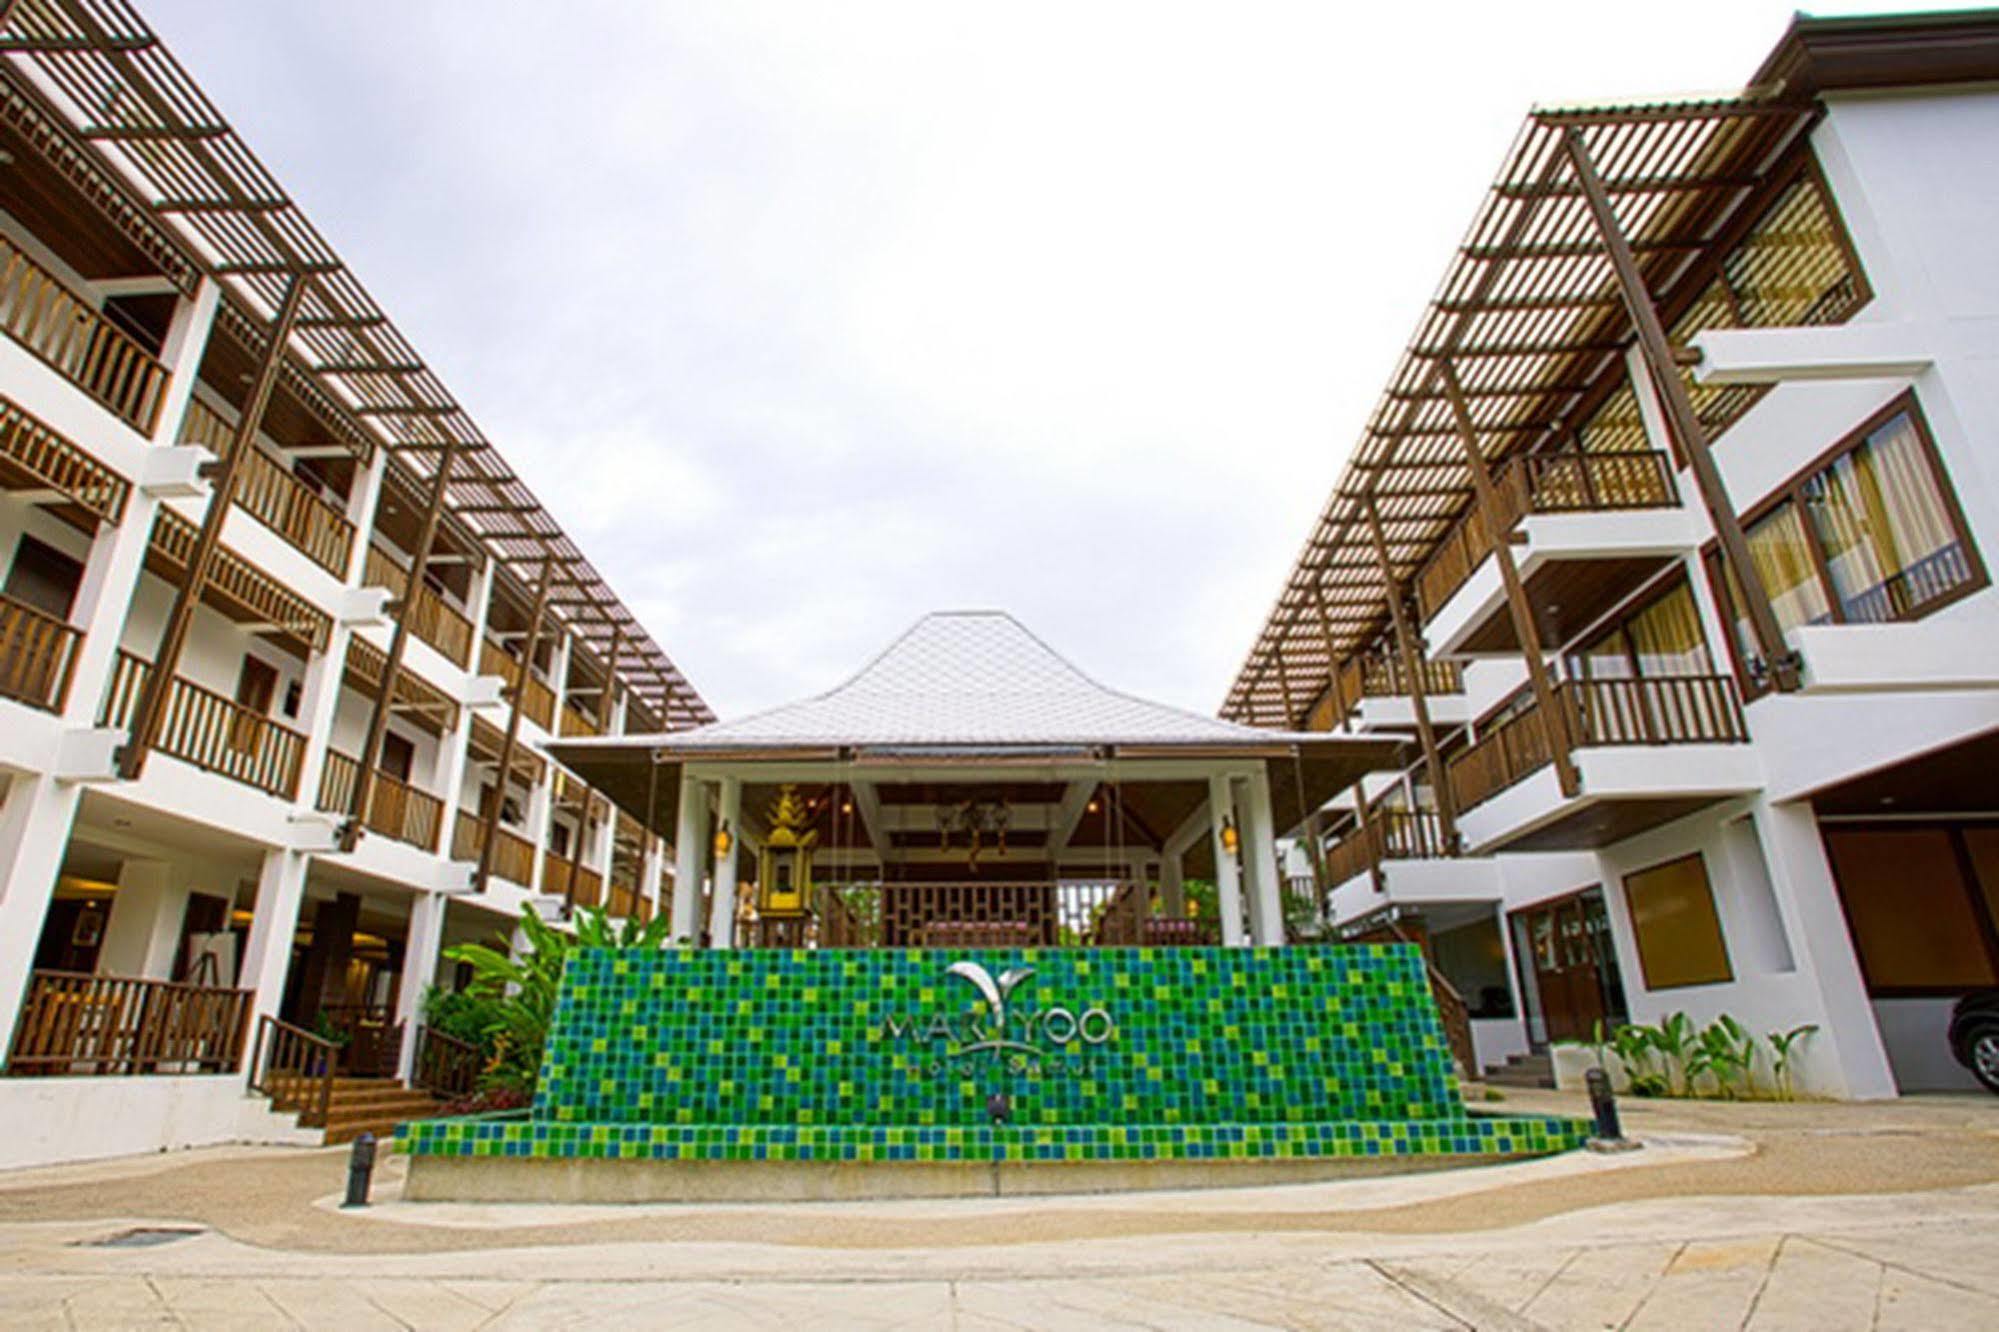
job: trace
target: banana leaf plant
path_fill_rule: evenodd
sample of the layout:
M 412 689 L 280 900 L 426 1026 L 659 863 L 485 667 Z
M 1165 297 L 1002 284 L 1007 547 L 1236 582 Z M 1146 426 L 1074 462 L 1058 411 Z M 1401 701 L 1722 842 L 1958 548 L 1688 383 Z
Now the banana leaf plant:
M 671 922 L 663 915 L 643 924 L 627 918 L 615 926 L 601 909 L 579 908 L 572 919 L 574 938 L 550 926 L 530 910 L 519 919 L 524 946 L 515 951 L 503 937 L 494 945 L 472 943 L 450 946 L 442 955 L 473 969 L 469 991 L 492 1002 L 493 1016 L 487 1028 L 494 1053 L 480 1079 L 481 1090 L 502 1089 L 532 1096 L 550 1029 L 563 969 L 570 951 L 575 948 L 659 949 L 667 940 Z

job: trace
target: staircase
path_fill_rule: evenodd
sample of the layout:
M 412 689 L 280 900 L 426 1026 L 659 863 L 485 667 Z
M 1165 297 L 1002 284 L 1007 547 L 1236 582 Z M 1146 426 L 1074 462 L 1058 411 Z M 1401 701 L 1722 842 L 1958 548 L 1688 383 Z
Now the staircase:
M 272 1079 L 271 1096 L 273 1110 L 296 1114 L 300 1128 L 321 1128 L 325 1145 L 349 1142 L 364 1133 L 373 1133 L 378 1140 L 391 1137 L 397 1124 L 438 1114 L 442 1102 L 432 1094 L 387 1077 L 333 1077 L 330 1090 L 323 1093 L 318 1078 Z M 323 1113 L 317 1101 L 324 1093 L 326 1103 Z
M 1484 1081 L 1488 1086 L 1509 1087 L 1519 1089 L 1554 1089 L 1556 1084 L 1551 1056 L 1545 1053 L 1509 1056 L 1505 1065 L 1486 1066 Z

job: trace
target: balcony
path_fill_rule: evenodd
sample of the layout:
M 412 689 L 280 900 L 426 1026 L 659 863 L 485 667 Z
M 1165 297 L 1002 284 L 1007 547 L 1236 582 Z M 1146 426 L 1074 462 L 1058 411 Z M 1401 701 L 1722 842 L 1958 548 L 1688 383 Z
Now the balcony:
M 66 438 L 4 396 L 0 396 L 0 486 L 15 492 L 23 492 L 81 530 L 94 531 L 99 523 L 116 524 L 122 519 L 131 486 L 123 477 L 107 468 Z
M 1364 730 L 1411 730 L 1417 726 L 1411 684 L 1398 654 L 1369 651 L 1346 660 L 1336 674 L 1331 687 L 1315 709 L 1308 728 L 1331 731 L 1348 719 Z M 1432 660 L 1419 663 L 1426 705 L 1433 724 L 1458 725 L 1470 720 L 1464 689 L 1461 665 L 1457 662 Z
M 355 526 L 335 507 L 262 451 L 252 447 L 240 467 L 235 503 L 335 578 L 344 580 L 355 535 Z M 202 446 L 222 459 L 233 449 L 235 427 L 198 400 L 189 402 L 180 442 Z
M 427 586 L 420 589 L 414 600 L 405 610 L 411 632 L 461 669 L 468 667 L 474 634 L 472 622 L 461 612 L 447 603 L 434 589 Z M 365 556 L 363 585 L 389 588 L 393 600 L 407 601 L 409 574 L 380 544 L 371 543 Z
M 597 906 L 603 897 L 603 877 L 588 867 L 576 866 L 572 876 L 572 865 L 568 858 L 549 851 L 543 854 L 543 874 L 542 891 L 546 894 L 561 896 L 577 906 Z M 572 878 L 574 885 L 572 897 Z
M 1538 631 L 1546 644 L 1568 641 L 1671 560 L 1696 548 L 1698 531 L 1677 498 L 1670 456 L 1660 451 L 1614 453 L 1565 452 L 1514 457 L 1494 478 L 1500 504 L 1499 528 L 1514 547 L 1514 557 Z M 1475 506 L 1438 546 L 1416 578 L 1416 592 L 1433 653 L 1466 656 L 1516 653 L 1520 646 L 1497 570 L 1488 559 L 1495 541 L 1483 512 Z
M 444 801 L 378 769 L 370 786 L 369 801 L 362 822 L 369 831 L 427 852 L 436 852 L 443 821 Z M 329 813 L 345 814 L 351 807 L 361 767 L 358 759 L 336 751 L 328 751 L 316 808 Z
M 398 715 L 436 736 L 455 730 L 459 719 L 459 705 L 450 697 L 406 668 L 398 672 L 392 710 Z M 379 692 L 387 664 L 387 654 L 358 635 L 350 638 L 344 672 L 344 682 L 372 700 Z
M 603 733 L 596 717 L 580 709 L 571 703 L 565 702 L 561 709 L 561 737 L 580 736 L 595 736 Z
M 1387 862 L 1405 860 L 1432 860 L 1452 857 L 1455 853 L 1444 838 L 1438 816 L 1434 811 L 1381 808 L 1372 808 L 1365 827 L 1359 825 L 1326 852 L 1327 883 L 1337 885 L 1372 871 Z
M 218 547 L 202 598 L 228 617 L 259 632 L 271 633 L 287 640 L 301 652 L 324 650 L 330 631 L 330 617 L 294 591 L 227 547 Z M 148 568 L 168 582 L 185 579 L 198 535 L 197 526 L 163 506 L 157 514 L 146 559 Z
M 552 730 L 556 709 L 554 690 L 531 668 L 524 673 L 520 706 L 522 714 L 535 722 L 545 731 Z M 500 678 L 507 683 L 506 688 L 510 691 L 520 666 L 518 659 L 489 638 L 482 638 L 479 673 Z
M 296 798 L 306 736 L 183 678 L 175 678 L 168 691 L 156 749 L 192 765 L 289 800 Z M 102 727 L 130 728 L 151 664 L 122 648 L 117 654 L 110 688 L 98 721 Z
M 531 885 L 536 852 L 534 844 L 501 826 L 495 828 L 491 870 L 494 875 L 523 887 Z M 477 864 L 485 833 L 483 818 L 460 808 L 454 828 L 451 860 Z
M 1448 763 L 1447 774 L 1465 844 L 1479 851 L 1594 849 L 1693 812 L 1729 796 L 1756 789 L 1761 779 L 1733 679 L 1723 676 L 1565 681 L 1556 686 L 1555 699 L 1575 745 L 1573 757 L 1582 783 L 1578 795 L 1563 796 L 1553 773 L 1553 735 L 1537 705 L 1494 727 Z
M 0 327 L 20 345 L 145 436 L 152 434 L 168 377 L 165 367 L 147 350 L 27 256 L 8 239 L 0 235 Z
M 81 633 L 66 622 L 0 593 L 0 695 L 45 711 L 59 712 L 66 703 Z

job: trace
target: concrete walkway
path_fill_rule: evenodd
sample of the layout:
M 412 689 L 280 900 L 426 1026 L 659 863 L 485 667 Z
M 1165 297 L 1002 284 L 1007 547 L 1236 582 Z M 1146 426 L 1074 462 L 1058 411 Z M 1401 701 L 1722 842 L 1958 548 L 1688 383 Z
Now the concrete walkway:
M 239 1148 L 0 1176 L 0 1326 L 390 1327 L 719 1326 L 1568 1328 L 1572 1327 L 1999 1328 L 1999 1099 L 1929 1098 L 1878 1106 L 1632 1105 L 1628 1118 L 1652 1143 L 1625 1157 L 1582 1156 L 1441 1175 L 1197 1193 L 918 1203 L 616 1208 L 466 1207 L 399 1203 L 391 1169 L 366 1214 L 336 1209 L 342 1153 Z M 1520 1096 L 1518 1108 L 1574 1108 L 1567 1100 Z M 141 1226 L 183 1233 L 128 1235 Z

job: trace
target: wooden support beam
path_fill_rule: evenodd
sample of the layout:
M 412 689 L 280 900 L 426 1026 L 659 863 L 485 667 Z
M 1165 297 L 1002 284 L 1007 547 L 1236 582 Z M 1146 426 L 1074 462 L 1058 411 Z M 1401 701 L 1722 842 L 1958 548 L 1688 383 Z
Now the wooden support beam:
M 1499 571 L 1536 702 L 1547 727 L 1555 770 L 1562 793 L 1570 798 L 1580 793 L 1580 778 L 1574 764 L 1566 716 L 1562 712 L 1544 660 L 1542 645 L 1513 556 L 1500 505 L 1473 421 L 1452 362 L 1445 360 L 1438 362 L 1440 377 L 1457 423 L 1481 509 L 1494 536 L 1493 557 Z M 1443 774 L 1435 773 L 1432 781 L 1441 781 Z
M 410 634 L 410 609 L 418 600 L 434 552 L 456 449 L 447 447 L 439 461 L 406 577 L 405 590 L 395 605 L 395 623 L 372 708 L 348 811 L 337 836 L 340 851 L 352 853 L 362 835 L 373 779 L 385 736 L 390 707 L 399 678 Z M 455 803 L 457 792 L 449 792 L 446 799 Z
M 1759 650 L 1779 691 L 1795 691 L 1801 684 L 1800 660 L 1785 640 L 1763 580 L 1751 556 L 1741 522 L 1710 451 L 1708 439 L 1679 370 L 1679 363 L 1637 264 L 1632 245 L 1624 233 L 1579 130 L 1571 126 L 1563 130 L 1563 143 L 1617 278 L 1619 289 L 1638 334 L 1639 346 L 1713 524 L 1726 561 L 1735 575 Z
M 1356 807 L 1357 826 L 1365 848 L 1371 886 L 1376 893 L 1385 893 L 1386 886 L 1381 864 L 1384 847 L 1375 835 L 1363 779 L 1357 778 L 1351 788 Z
M 1408 684 L 1420 741 L 1437 804 L 1441 830 L 1447 847 L 1455 849 L 1458 843 L 1454 801 L 1450 793 L 1428 707 L 1424 662 L 1408 613 L 1406 585 L 1393 573 L 1383 528 L 1371 497 L 1366 503 L 1366 512 L 1387 594 L 1398 653 Z
M 194 614 L 207 587 L 221 544 L 221 531 L 233 507 L 244 458 L 249 455 L 279 377 L 286 342 L 306 296 L 310 280 L 297 275 L 289 283 L 271 329 L 271 334 L 234 432 L 231 447 L 213 477 L 211 494 L 182 578 L 178 584 L 157 651 L 135 706 L 127 741 L 118 753 L 118 774 L 127 781 L 139 778 L 163 724 L 166 705 L 192 625 Z
M 485 813 L 479 856 L 472 886 L 474 893 L 485 893 L 490 877 L 499 815 L 504 802 L 505 786 L 518 743 L 526 678 L 538 648 L 555 561 L 552 555 L 545 555 L 525 647 L 515 664 L 508 721 L 498 760 L 499 771 L 493 800 Z

